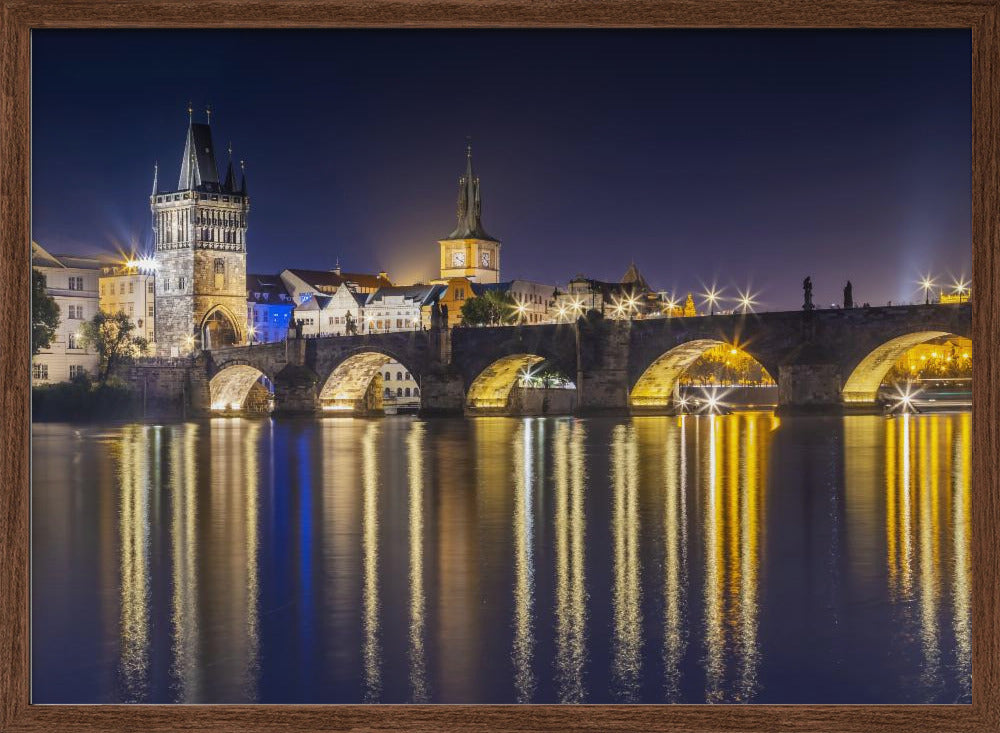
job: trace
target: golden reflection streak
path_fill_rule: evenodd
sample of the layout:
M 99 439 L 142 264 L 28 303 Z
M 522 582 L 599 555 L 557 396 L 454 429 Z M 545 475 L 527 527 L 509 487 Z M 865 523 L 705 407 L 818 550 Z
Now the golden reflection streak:
M 195 424 L 187 423 L 176 427 L 172 431 L 169 445 L 170 467 L 172 562 L 172 583 L 173 589 L 171 619 L 172 631 L 172 676 L 175 687 L 175 700 L 180 703 L 198 701 L 201 695 L 201 666 L 198 659 L 199 645 L 199 610 L 198 605 L 199 589 L 197 569 L 198 545 L 196 530 L 196 495 L 197 489 L 196 450 L 199 427 Z
M 970 527 L 970 493 L 969 489 L 971 442 L 971 413 L 963 413 L 958 418 L 958 435 L 953 444 L 957 453 L 951 477 L 953 482 L 953 526 L 954 558 L 953 621 L 956 644 L 956 663 L 958 675 L 965 697 L 971 698 L 971 648 L 970 607 L 971 599 L 969 531 Z
M 515 476 L 514 513 L 515 584 L 514 589 L 515 610 L 513 659 L 515 670 L 515 688 L 517 702 L 521 704 L 530 702 L 535 685 L 532 663 L 534 641 L 532 633 L 533 609 L 533 507 L 532 503 L 533 469 L 532 418 L 522 421 L 514 436 L 513 447 L 514 470 Z
M 705 616 L 706 674 L 706 703 L 716 703 L 722 700 L 722 686 L 724 673 L 723 584 L 724 560 L 721 541 L 722 509 L 719 495 L 718 454 L 718 435 L 721 426 L 718 418 L 713 415 L 708 417 L 709 448 L 706 454 L 708 465 L 706 493 L 708 498 L 705 522 L 705 557 L 706 563 L 704 597 Z
M 665 489 L 664 534 L 665 542 L 664 565 L 664 641 L 663 656 L 665 701 L 671 703 L 678 702 L 680 697 L 680 666 L 686 644 L 684 624 L 685 616 L 686 568 L 684 554 L 684 507 L 686 502 L 685 445 L 686 416 L 682 415 L 667 433 L 665 444 L 663 472 Z
M 424 489 L 423 478 L 424 424 L 414 422 L 407 437 L 409 497 L 409 544 L 410 564 L 409 571 L 410 593 L 410 624 L 409 643 L 410 680 L 413 703 L 422 703 L 428 700 L 424 638 L 425 620 L 425 600 L 423 566 L 423 549 L 424 535 L 423 502 Z
M 378 508 L 378 442 L 379 422 L 373 421 L 368 424 L 362 439 L 363 487 L 362 535 L 363 569 L 363 594 L 362 598 L 364 639 L 363 644 L 363 671 L 364 701 L 370 703 L 379 702 L 382 692 L 378 584 L 378 531 L 379 527 Z
M 639 532 L 637 458 L 636 440 L 633 427 L 615 426 L 612 436 L 612 465 L 614 498 L 612 524 L 614 551 L 614 647 L 613 678 L 618 687 L 619 696 L 624 702 L 638 699 L 641 674 L 641 662 L 642 630 L 640 572 L 638 546 Z
M 575 421 L 560 420 L 556 424 L 553 442 L 555 495 L 556 567 L 556 673 L 560 703 L 580 703 L 584 701 L 583 668 L 586 654 L 585 643 L 586 605 L 584 555 L 585 525 L 583 498 L 585 479 L 583 453 L 583 424 Z
M 901 418 L 900 460 L 901 472 L 900 480 L 901 510 L 900 534 L 901 538 L 901 594 L 904 599 L 910 599 L 912 590 L 912 539 L 911 535 L 912 517 L 911 498 L 912 494 L 911 471 L 912 458 L 911 453 L 911 418 L 909 414 L 904 414 Z
M 243 489 L 245 497 L 246 590 L 246 614 L 245 631 L 247 642 L 247 656 L 245 672 L 244 693 L 248 701 L 257 701 L 260 666 L 259 613 L 259 562 L 258 558 L 259 538 L 259 468 L 258 453 L 260 438 L 261 423 L 257 421 L 246 421 L 247 434 L 240 437 L 243 450 Z
M 758 464 L 758 435 L 756 419 L 751 416 L 744 420 L 745 427 L 744 460 L 740 463 L 742 495 L 740 522 L 741 571 L 740 576 L 740 632 L 739 645 L 741 661 L 740 680 L 738 699 L 745 702 L 751 699 L 757 690 L 757 667 L 759 659 L 757 640 L 759 608 L 757 599 L 759 559 L 759 541 L 761 530 L 759 523 L 760 487 L 759 483 L 761 468 Z M 729 471 L 736 473 L 735 466 L 731 466 Z
M 938 677 L 940 653 L 937 632 L 937 593 L 934 564 L 934 536 L 938 528 L 934 526 L 933 498 L 931 489 L 932 479 L 930 472 L 931 455 L 937 452 L 938 446 L 929 442 L 928 418 L 920 418 L 916 432 L 918 464 L 917 489 L 919 520 L 919 580 L 921 637 L 924 656 L 924 667 L 923 674 L 924 684 L 928 686 Z
M 896 444 L 896 420 L 886 421 L 885 462 L 885 472 L 887 496 L 886 503 L 886 524 L 888 571 L 890 598 L 894 600 L 898 597 L 899 589 L 899 562 L 897 544 L 897 513 L 896 478 L 897 473 L 896 462 L 897 449 Z
M 127 426 L 123 432 L 120 457 L 120 515 L 119 522 L 121 546 L 121 615 L 120 622 L 121 644 L 120 659 L 124 702 L 133 703 L 145 701 L 149 693 L 150 615 L 149 538 L 149 470 L 145 453 L 149 448 L 147 430 L 139 426 Z

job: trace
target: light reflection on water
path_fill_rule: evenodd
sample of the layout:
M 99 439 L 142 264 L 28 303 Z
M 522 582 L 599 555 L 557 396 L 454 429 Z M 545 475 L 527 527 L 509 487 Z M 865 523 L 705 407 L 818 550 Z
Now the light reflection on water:
M 221 418 L 199 423 L 111 426 L 35 425 L 33 447 L 33 698 L 35 702 L 969 702 L 971 691 L 969 489 L 971 416 L 967 413 L 916 416 L 776 419 L 765 412 L 723 416 L 631 419 L 510 418 L 269 421 Z

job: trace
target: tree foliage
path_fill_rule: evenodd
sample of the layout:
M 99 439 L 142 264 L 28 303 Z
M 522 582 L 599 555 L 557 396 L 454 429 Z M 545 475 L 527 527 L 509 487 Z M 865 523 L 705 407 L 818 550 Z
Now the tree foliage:
M 84 324 L 81 330 L 83 341 L 95 350 L 99 357 L 97 382 L 101 385 L 105 385 L 116 366 L 130 362 L 134 358 L 143 354 L 148 349 L 148 340 L 135 334 L 136 324 L 123 312 L 112 315 L 100 311 L 89 321 Z
M 516 322 L 516 304 L 512 296 L 508 293 L 495 290 L 488 290 L 483 295 L 470 298 L 464 302 L 461 308 L 462 324 L 474 326 L 481 325 L 491 326 L 498 325 L 509 325 Z
M 32 268 L 32 356 L 38 354 L 40 350 L 50 347 L 59 323 L 59 308 L 54 299 L 46 293 L 46 278 L 39 270 Z

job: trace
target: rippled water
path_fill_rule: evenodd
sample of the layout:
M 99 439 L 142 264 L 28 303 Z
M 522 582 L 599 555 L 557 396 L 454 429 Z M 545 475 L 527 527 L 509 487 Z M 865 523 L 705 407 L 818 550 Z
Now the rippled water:
M 236 418 L 168 425 L 35 425 L 33 441 L 33 702 L 57 702 L 834 702 L 970 702 L 969 415 L 776 419 L 765 412 L 715 417 L 604 419 L 545 418 L 244 420 Z

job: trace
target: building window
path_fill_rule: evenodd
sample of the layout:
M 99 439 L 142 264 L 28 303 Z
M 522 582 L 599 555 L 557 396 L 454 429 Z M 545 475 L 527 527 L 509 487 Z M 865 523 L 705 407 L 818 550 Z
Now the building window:
M 48 369 L 48 365 L 43 363 L 35 363 L 32 368 L 32 377 L 36 380 L 49 380 Z
M 119 286 L 119 294 L 124 296 L 125 292 L 125 283 L 121 282 Z
M 130 281 L 128 284 L 128 290 L 129 294 L 134 294 L 134 283 Z
M 384 397 L 391 397 L 391 389 L 387 387 L 384 390 Z
M 68 305 L 68 319 L 73 320 L 83 320 L 83 309 L 82 305 Z
M 397 397 L 401 397 L 403 392 L 402 388 L 397 388 Z
M 153 318 L 154 316 L 154 306 L 155 305 L 151 304 L 148 306 L 148 310 L 147 314 L 149 318 Z
M 391 372 L 386 371 L 384 377 L 385 381 L 391 381 Z
M 127 314 L 130 318 L 134 316 L 134 303 L 130 302 L 129 302 L 126 307 L 127 307 Z
M 218 291 L 224 289 L 225 285 L 225 262 L 221 257 L 214 260 L 214 271 L 215 287 Z
M 410 380 L 411 376 L 409 372 L 405 372 L 405 377 L 403 377 L 407 380 Z
M 69 281 L 68 290 L 81 291 L 83 290 L 83 276 L 69 276 Z
M 464 288 L 456 288 L 455 293 L 455 300 L 460 301 L 465 299 Z
M 154 285 L 155 285 L 155 281 L 153 280 L 149 280 L 147 284 L 147 291 L 150 295 L 155 294 Z
M 69 375 L 70 379 L 72 379 L 83 376 L 86 372 L 86 369 L 81 365 L 69 365 Z
M 397 371 L 396 376 L 397 381 L 402 381 L 402 373 Z
M 78 349 L 82 348 L 81 340 L 80 336 L 76 333 L 70 333 L 68 336 L 68 341 L 67 345 L 68 349 Z
M 419 389 L 418 387 L 414 387 L 413 390 L 413 396 L 419 396 Z
M 406 397 L 409 397 L 411 391 L 409 387 L 408 387 L 404 389 L 404 393 Z
M 185 278 L 183 277 L 179 277 L 177 283 L 177 288 L 182 291 L 185 289 L 186 283 Z

